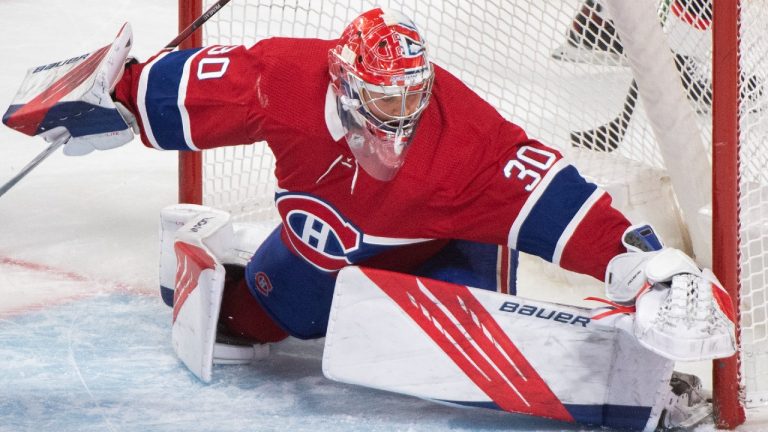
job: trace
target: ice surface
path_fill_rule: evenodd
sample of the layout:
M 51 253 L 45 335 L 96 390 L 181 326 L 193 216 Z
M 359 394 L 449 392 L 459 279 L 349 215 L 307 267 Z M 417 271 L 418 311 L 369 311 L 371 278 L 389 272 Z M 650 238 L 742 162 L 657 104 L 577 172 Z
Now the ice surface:
M 275 347 L 269 359 L 245 366 L 215 366 L 213 383 L 204 386 L 178 362 L 169 343 L 169 309 L 156 298 L 119 283 L 109 283 L 70 272 L 59 272 L 49 268 L 31 268 L 27 263 L 13 262 L 0 265 L 2 292 L 18 300 L 0 315 L 0 431 L 232 431 L 420 431 L 443 430 L 469 431 L 504 430 L 581 430 L 574 427 L 491 411 L 454 408 L 402 396 L 336 383 L 323 378 L 321 371 L 321 341 L 290 340 Z M 35 292 L 26 297 L 18 291 L 27 289 Z
M 158 217 L 160 208 L 176 201 L 176 155 L 145 149 L 135 142 L 119 149 L 74 159 L 54 154 L 0 200 L 0 431 L 333 431 L 434 431 L 585 430 L 577 427 L 485 410 L 448 407 L 407 397 L 331 382 L 321 374 L 322 341 L 303 342 L 292 340 L 275 348 L 271 358 L 249 366 L 216 366 L 212 384 L 202 385 L 176 360 L 170 345 L 170 312 L 157 297 Z M 27 68 L 88 52 L 111 41 L 124 20 L 132 23 L 135 36 L 134 54 L 145 60 L 175 36 L 176 2 L 169 0 L 85 0 L 65 2 L 58 0 L 5 0 L 0 3 L 0 106 L 9 104 Z M 4 182 L 46 147 L 44 143 L 0 127 L 0 182 Z M 740 431 L 768 430 L 767 416 L 751 413 L 751 423 Z M 713 431 L 712 425 L 702 425 L 697 431 Z

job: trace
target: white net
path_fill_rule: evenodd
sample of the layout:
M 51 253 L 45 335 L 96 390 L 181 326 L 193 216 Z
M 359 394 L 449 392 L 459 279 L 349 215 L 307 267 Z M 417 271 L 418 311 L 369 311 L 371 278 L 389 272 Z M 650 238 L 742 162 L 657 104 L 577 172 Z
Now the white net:
M 674 202 L 658 204 L 658 189 L 670 189 L 664 161 L 639 92 L 654 90 L 639 88 L 608 11 L 598 0 L 515 0 L 473 1 L 445 0 L 399 1 L 234 0 L 205 26 L 205 44 L 250 44 L 271 36 L 335 38 L 357 14 L 374 6 L 398 9 L 412 17 L 425 35 L 432 60 L 451 71 L 510 120 L 522 126 L 533 137 L 564 152 L 590 178 L 607 188 L 621 208 L 648 202 L 658 209 L 669 207 L 669 213 L 659 210 L 663 219 L 680 219 Z M 768 9 L 764 0 L 748 0 L 742 11 L 742 58 L 741 191 L 741 248 L 743 367 L 748 399 L 754 403 L 764 402 L 768 381 L 768 320 L 766 288 L 768 252 L 766 153 L 768 130 L 762 86 L 766 79 L 768 46 L 765 32 Z M 710 0 L 660 0 L 654 6 L 669 45 L 657 50 L 673 57 L 681 85 L 678 90 L 688 102 L 702 142 L 677 144 L 711 146 L 712 56 Z M 203 203 L 229 211 L 240 221 L 263 221 L 277 218 L 272 203 L 274 189 L 272 156 L 264 143 L 206 151 L 204 156 Z M 621 198 L 624 187 L 632 190 Z
M 508 1 L 472 3 L 435 0 L 418 2 L 392 1 L 376 2 L 383 6 L 401 10 L 413 18 L 425 34 L 433 60 L 455 74 L 498 109 L 507 118 L 523 126 L 531 136 L 569 153 L 576 144 L 581 147 L 612 150 L 628 158 L 659 168 L 663 165 L 642 109 L 633 101 L 628 121 L 617 122 L 629 100 L 638 98 L 632 90 L 632 77 L 621 56 L 588 44 L 591 22 L 584 26 L 585 31 L 570 38 L 566 35 L 579 13 L 605 14 L 600 6 L 593 3 L 550 1 L 546 2 Z M 311 1 L 234 0 L 205 26 L 205 44 L 251 44 L 263 38 L 275 36 L 335 38 L 359 12 L 375 6 L 371 1 Z M 271 216 L 258 210 L 272 198 L 270 190 L 264 198 L 252 192 L 260 189 L 269 176 L 262 168 L 269 163 L 260 159 L 262 150 L 223 149 L 205 153 L 204 202 L 232 211 L 242 219 L 257 219 Z M 224 180 L 207 174 L 230 170 L 232 179 Z M 258 200 L 258 204 L 243 202 L 244 197 Z M 248 160 L 232 161 L 246 153 Z M 614 39 L 616 34 L 605 33 Z M 582 154 L 574 152 L 574 159 Z

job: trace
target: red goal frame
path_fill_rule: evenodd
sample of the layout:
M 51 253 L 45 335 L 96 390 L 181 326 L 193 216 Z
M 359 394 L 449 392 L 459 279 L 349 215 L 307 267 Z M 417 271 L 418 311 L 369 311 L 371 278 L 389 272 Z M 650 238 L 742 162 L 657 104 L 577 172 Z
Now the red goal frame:
M 737 322 L 740 323 L 739 292 L 740 288 L 739 237 L 739 63 L 740 57 L 739 32 L 739 1 L 713 1 L 713 97 L 712 194 L 713 225 L 712 233 L 713 271 L 734 300 Z M 741 400 L 740 351 L 729 359 L 715 360 L 713 366 L 713 391 L 716 426 L 731 429 L 745 422 L 745 412 Z M 737 340 L 740 340 L 740 331 L 737 325 Z
M 179 152 L 178 165 L 179 193 L 178 198 L 180 203 L 202 204 L 202 153 L 198 152 Z M 202 14 L 203 0 L 179 0 L 178 11 L 178 27 L 179 31 L 183 30 Z M 197 30 L 188 38 L 180 44 L 179 49 L 185 49 L 202 46 L 203 28 Z

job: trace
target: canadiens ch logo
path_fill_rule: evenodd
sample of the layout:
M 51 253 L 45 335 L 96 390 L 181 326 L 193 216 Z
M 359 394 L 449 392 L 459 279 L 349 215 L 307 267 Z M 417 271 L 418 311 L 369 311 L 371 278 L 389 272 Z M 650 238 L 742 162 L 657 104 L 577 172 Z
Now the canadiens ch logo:
M 362 236 L 361 232 L 352 224 L 346 220 L 334 209 L 328 204 L 316 198 L 306 195 L 287 194 L 276 198 L 276 205 L 283 219 L 288 239 L 295 251 L 316 267 L 324 271 L 337 271 L 351 263 L 346 256 L 359 249 Z
M 268 276 L 263 272 L 257 272 L 254 277 L 256 287 L 260 293 L 266 297 L 270 294 L 273 288 Z

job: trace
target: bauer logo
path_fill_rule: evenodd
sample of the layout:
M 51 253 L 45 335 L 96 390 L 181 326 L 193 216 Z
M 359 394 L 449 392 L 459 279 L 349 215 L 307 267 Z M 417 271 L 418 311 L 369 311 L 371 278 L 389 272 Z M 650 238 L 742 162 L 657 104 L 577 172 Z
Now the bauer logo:
M 58 67 L 68 65 L 86 58 L 91 54 L 85 54 L 80 56 L 45 65 L 36 67 L 32 73 L 36 73 Z
M 356 227 L 346 220 L 330 205 L 312 196 L 295 194 L 285 194 L 277 198 L 276 205 L 283 219 L 286 233 L 291 245 L 297 253 L 317 268 L 328 272 L 337 271 L 349 264 L 347 255 L 359 249 L 362 236 L 360 232 Z
M 528 304 L 523 304 L 506 300 L 499 309 L 500 311 L 519 314 L 524 316 L 535 317 L 540 319 L 549 320 L 565 324 L 578 325 L 585 327 L 590 323 L 591 319 L 587 317 L 568 312 L 555 310 Z

